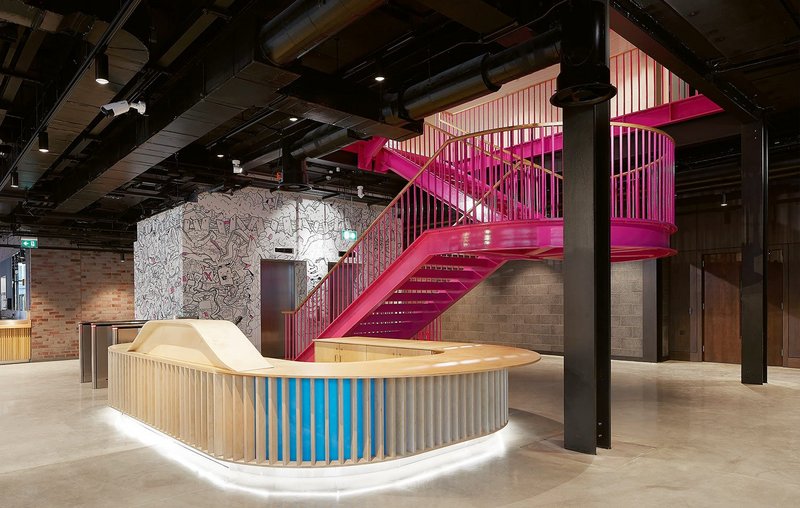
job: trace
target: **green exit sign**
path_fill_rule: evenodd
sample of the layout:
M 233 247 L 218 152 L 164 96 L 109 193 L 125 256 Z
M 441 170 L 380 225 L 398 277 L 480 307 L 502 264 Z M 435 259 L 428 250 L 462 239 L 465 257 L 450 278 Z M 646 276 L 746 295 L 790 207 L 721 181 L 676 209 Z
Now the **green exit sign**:
M 21 238 L 21 247 L 24 248 L 30 249 L 34 249 L 38 248 L 38 238 Z
M 357 231 L 355 230 L 349 229 L 346 229 L 342 230 L 342 237 L 344 240 L 351 241 L 355 241 L 357 238 Z

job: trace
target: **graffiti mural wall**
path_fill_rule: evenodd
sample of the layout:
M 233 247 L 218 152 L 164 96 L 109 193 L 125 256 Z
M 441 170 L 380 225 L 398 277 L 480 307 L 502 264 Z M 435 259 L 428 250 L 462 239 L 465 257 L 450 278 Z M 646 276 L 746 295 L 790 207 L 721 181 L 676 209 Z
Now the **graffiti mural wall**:
M 183 296 L 182 265 L 181 257 L 183 232 L 183 208 L 174 208 L 137 223 L 137 240 L 134 244 L 135 319 L 165 319 L 182 315 Z
M 231 195 L 220 193 L 201 195 L 197 203 L 188 203 L 180 207 L 182 217 L 181 254 L 180 258 L 182 287 L 180 315 L 212 319 L 226 319 L 235 322 L 258 348 L 260 343 L 260 259 L 294 260 L 298 271 L 296 295 L 299 300 L 324 277 L 329 262 L 337 262 L 339 252 L 347 249 L 351 243 L 342 239 L 342 229 L 353 229 L 361 233 L 381 211 L 377 208 L 350 202 L 331 200 L 325 202 L 303 199 L 295 194 L 280 192 L 272 193 L 257 189 L 243 189 Z M 277 249 L 292 249 L 292 253 L 275 251 Z

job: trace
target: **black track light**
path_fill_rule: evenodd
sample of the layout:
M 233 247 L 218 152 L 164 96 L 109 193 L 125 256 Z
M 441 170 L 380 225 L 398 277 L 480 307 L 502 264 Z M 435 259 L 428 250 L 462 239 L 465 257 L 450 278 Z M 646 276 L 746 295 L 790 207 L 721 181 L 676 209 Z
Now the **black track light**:
M 39 147 L 38 150 L 43 153 L 49 153 L 49 136 L 47 131 L 41 131 L 38 136 L 38 143 Z
M 18 188 L 19 186 L 19 177 L 18 173 L 15 169 L 11 174 L 10 177 L 10 186 L 13 188 Z
M 98 84 L 103 85 L 107 85 L 109 82 L 109 63 L 108 56 L 103 53 L 99 53 L 95 59 L 95 73 L 96 75 L 95 80 Z

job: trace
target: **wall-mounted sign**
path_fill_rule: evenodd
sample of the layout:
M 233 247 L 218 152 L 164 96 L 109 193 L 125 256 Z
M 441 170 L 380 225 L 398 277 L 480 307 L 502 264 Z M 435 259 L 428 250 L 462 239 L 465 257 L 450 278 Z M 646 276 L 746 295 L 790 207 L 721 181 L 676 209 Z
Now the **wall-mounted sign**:
M 356 230 L 349 229 L 345 229 L 343 230 L 342 231 L 342 238 L 347 241 L 354 241 L 356 240 L 358 235 Z
M 21 248 L 34 249 L 38 248 L 38 238 L 21 238 Z

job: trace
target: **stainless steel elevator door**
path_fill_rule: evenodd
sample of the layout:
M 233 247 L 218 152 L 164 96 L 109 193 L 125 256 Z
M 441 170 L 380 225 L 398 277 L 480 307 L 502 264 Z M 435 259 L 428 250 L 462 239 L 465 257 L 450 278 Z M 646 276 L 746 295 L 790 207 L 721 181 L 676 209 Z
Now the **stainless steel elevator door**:
M 261 260 L 261 354 L 266 357 L 283 358 L 285 353 L 284 344 L 284 319 L 282 311 L 293 310 L 295 306 L 295 269 L 293 261 Z

